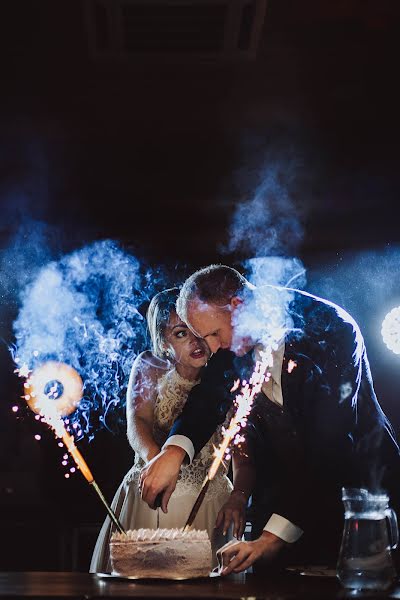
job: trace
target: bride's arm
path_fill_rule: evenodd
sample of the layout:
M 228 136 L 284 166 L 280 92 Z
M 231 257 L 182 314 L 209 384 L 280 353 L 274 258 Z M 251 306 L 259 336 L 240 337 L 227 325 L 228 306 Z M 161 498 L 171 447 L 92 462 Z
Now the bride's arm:
M 234 488 L 231 494 L 240 493 L 245 497 L 247 502 L 253 491 L 256 477 L 256 471 L 254 463 L 250 456 L 249 456 L 247 447 L 242 447 L 239 449 L 235 449 L 232 458 L 233 482 Z
M 127 421 L 127 434 L 128 440 L 132 448 L 145 462 L 149 461 L 161 451 L 153 436 L 154 405 L 157 394 L 157 382 L 160 375 L 160 369 L 155 358 L 151 353 L 147 351 L 141 354 L 136 358 L 131 370 L 127 391 L 126 411 Z
M 216 523 L 216 527 L 223 526 L 223 532 L 225 535 L 232 521 L 233 523 L 233 535 L 239 539 L 243 536 L 246 523 L 246 511 L 248 500 L 252 493 L 255 482 L 256 472 L 254 463 L 246 445 L 242 445 L 240 449 L 236 448 L 232 455 L 233 489 L 228 500 L 223 506 L 219 512 Z

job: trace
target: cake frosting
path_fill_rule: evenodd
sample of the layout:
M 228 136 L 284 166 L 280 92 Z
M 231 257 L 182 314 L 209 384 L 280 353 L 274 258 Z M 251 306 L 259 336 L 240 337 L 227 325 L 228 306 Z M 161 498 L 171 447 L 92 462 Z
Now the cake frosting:
M 122 576 L 142 578 L 159 578 L 182 579 L 208 576 L 211 570 L 211 545 L 207 531 L 175 529 L 140 529 L 136 530 L 129 530 L 125 533 L 113 532 L 110 542 L 110 554 L 113 574 Z

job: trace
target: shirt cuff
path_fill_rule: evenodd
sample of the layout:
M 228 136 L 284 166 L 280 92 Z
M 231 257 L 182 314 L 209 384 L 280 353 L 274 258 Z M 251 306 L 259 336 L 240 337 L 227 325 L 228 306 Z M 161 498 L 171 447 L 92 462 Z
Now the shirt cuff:
M 280 538 L 284 541 L 288 543 L 293 543 L 297 541 L 301 536 L 303 534 L 303 530 L 293 524 L 285 518 L 275 513 L 271 515 L 271 516 L 264 528 L 264 531 L 267 531 L 275 535 Z
M 162 447 L 163 449 L 169 445 L 174 445 L 179 447 L 185 450 L 186 454 L 188 455 L 189 461 L 187 464 L 190 464 L 193 460 L 195 452 L 193 444 L 189 438 L 185 436 L 176 434 L 178 435 L 173 435 L 168 438 Z

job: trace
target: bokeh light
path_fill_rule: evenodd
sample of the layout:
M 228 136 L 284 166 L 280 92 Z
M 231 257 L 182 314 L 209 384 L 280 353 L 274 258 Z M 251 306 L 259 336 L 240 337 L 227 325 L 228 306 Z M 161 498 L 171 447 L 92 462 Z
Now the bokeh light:
M 400 306 L 392 309 L 385 317 L 382 323 L 381 331 L 383 340 L 387 347 L 391 350 L 396 354 L 400 354 Z

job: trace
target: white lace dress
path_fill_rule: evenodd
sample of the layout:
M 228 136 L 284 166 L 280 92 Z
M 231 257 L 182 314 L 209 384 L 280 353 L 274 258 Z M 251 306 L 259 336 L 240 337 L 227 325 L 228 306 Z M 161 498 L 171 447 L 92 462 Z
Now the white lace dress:
M 151 509 L 141 499 L 138 487 L 139 475 L 145 463 L 137 454 L 132 468 L 128 471 L 116 492 L 111 505 L 113 510 L 126 530 L 144 528 L 179 528 L 184 526 L 202 485 L 213 459 L 213 448 L 220 443 L 222 432 L 220 425 L 209 441 L 196 456 L 191 464 L 182 467 L 175 490 L 170 499 L 168 506 L 168 513 L 164 514 L 160 508 L 156 510 Z M 179 375 L 176 370 L 172 369 L 162 376 L 158 382 L 159 389 L 154 409 L 153 435 L 158 444 L 162 446 L 175 419 L 179 416 L 186 401 L 188 393 L 197 382 L 186 380 Z M 193 523 L 193 528 L 207 530 L 213 547 L 213 568 L 217 563 L 215 554 L 217 549 L 233 538 L 230 531 L 225 537 L 220 530 L 215 530 L 215 523 L 218 512 L 229 496 L 233 486 L 222 465 L 210 484 L 205 497 Z M 90 572 L 110 572 L 109 545 L 110 535 L 114 529 L 108 516 L 107 516 L 100 531 L 91 560 Z

